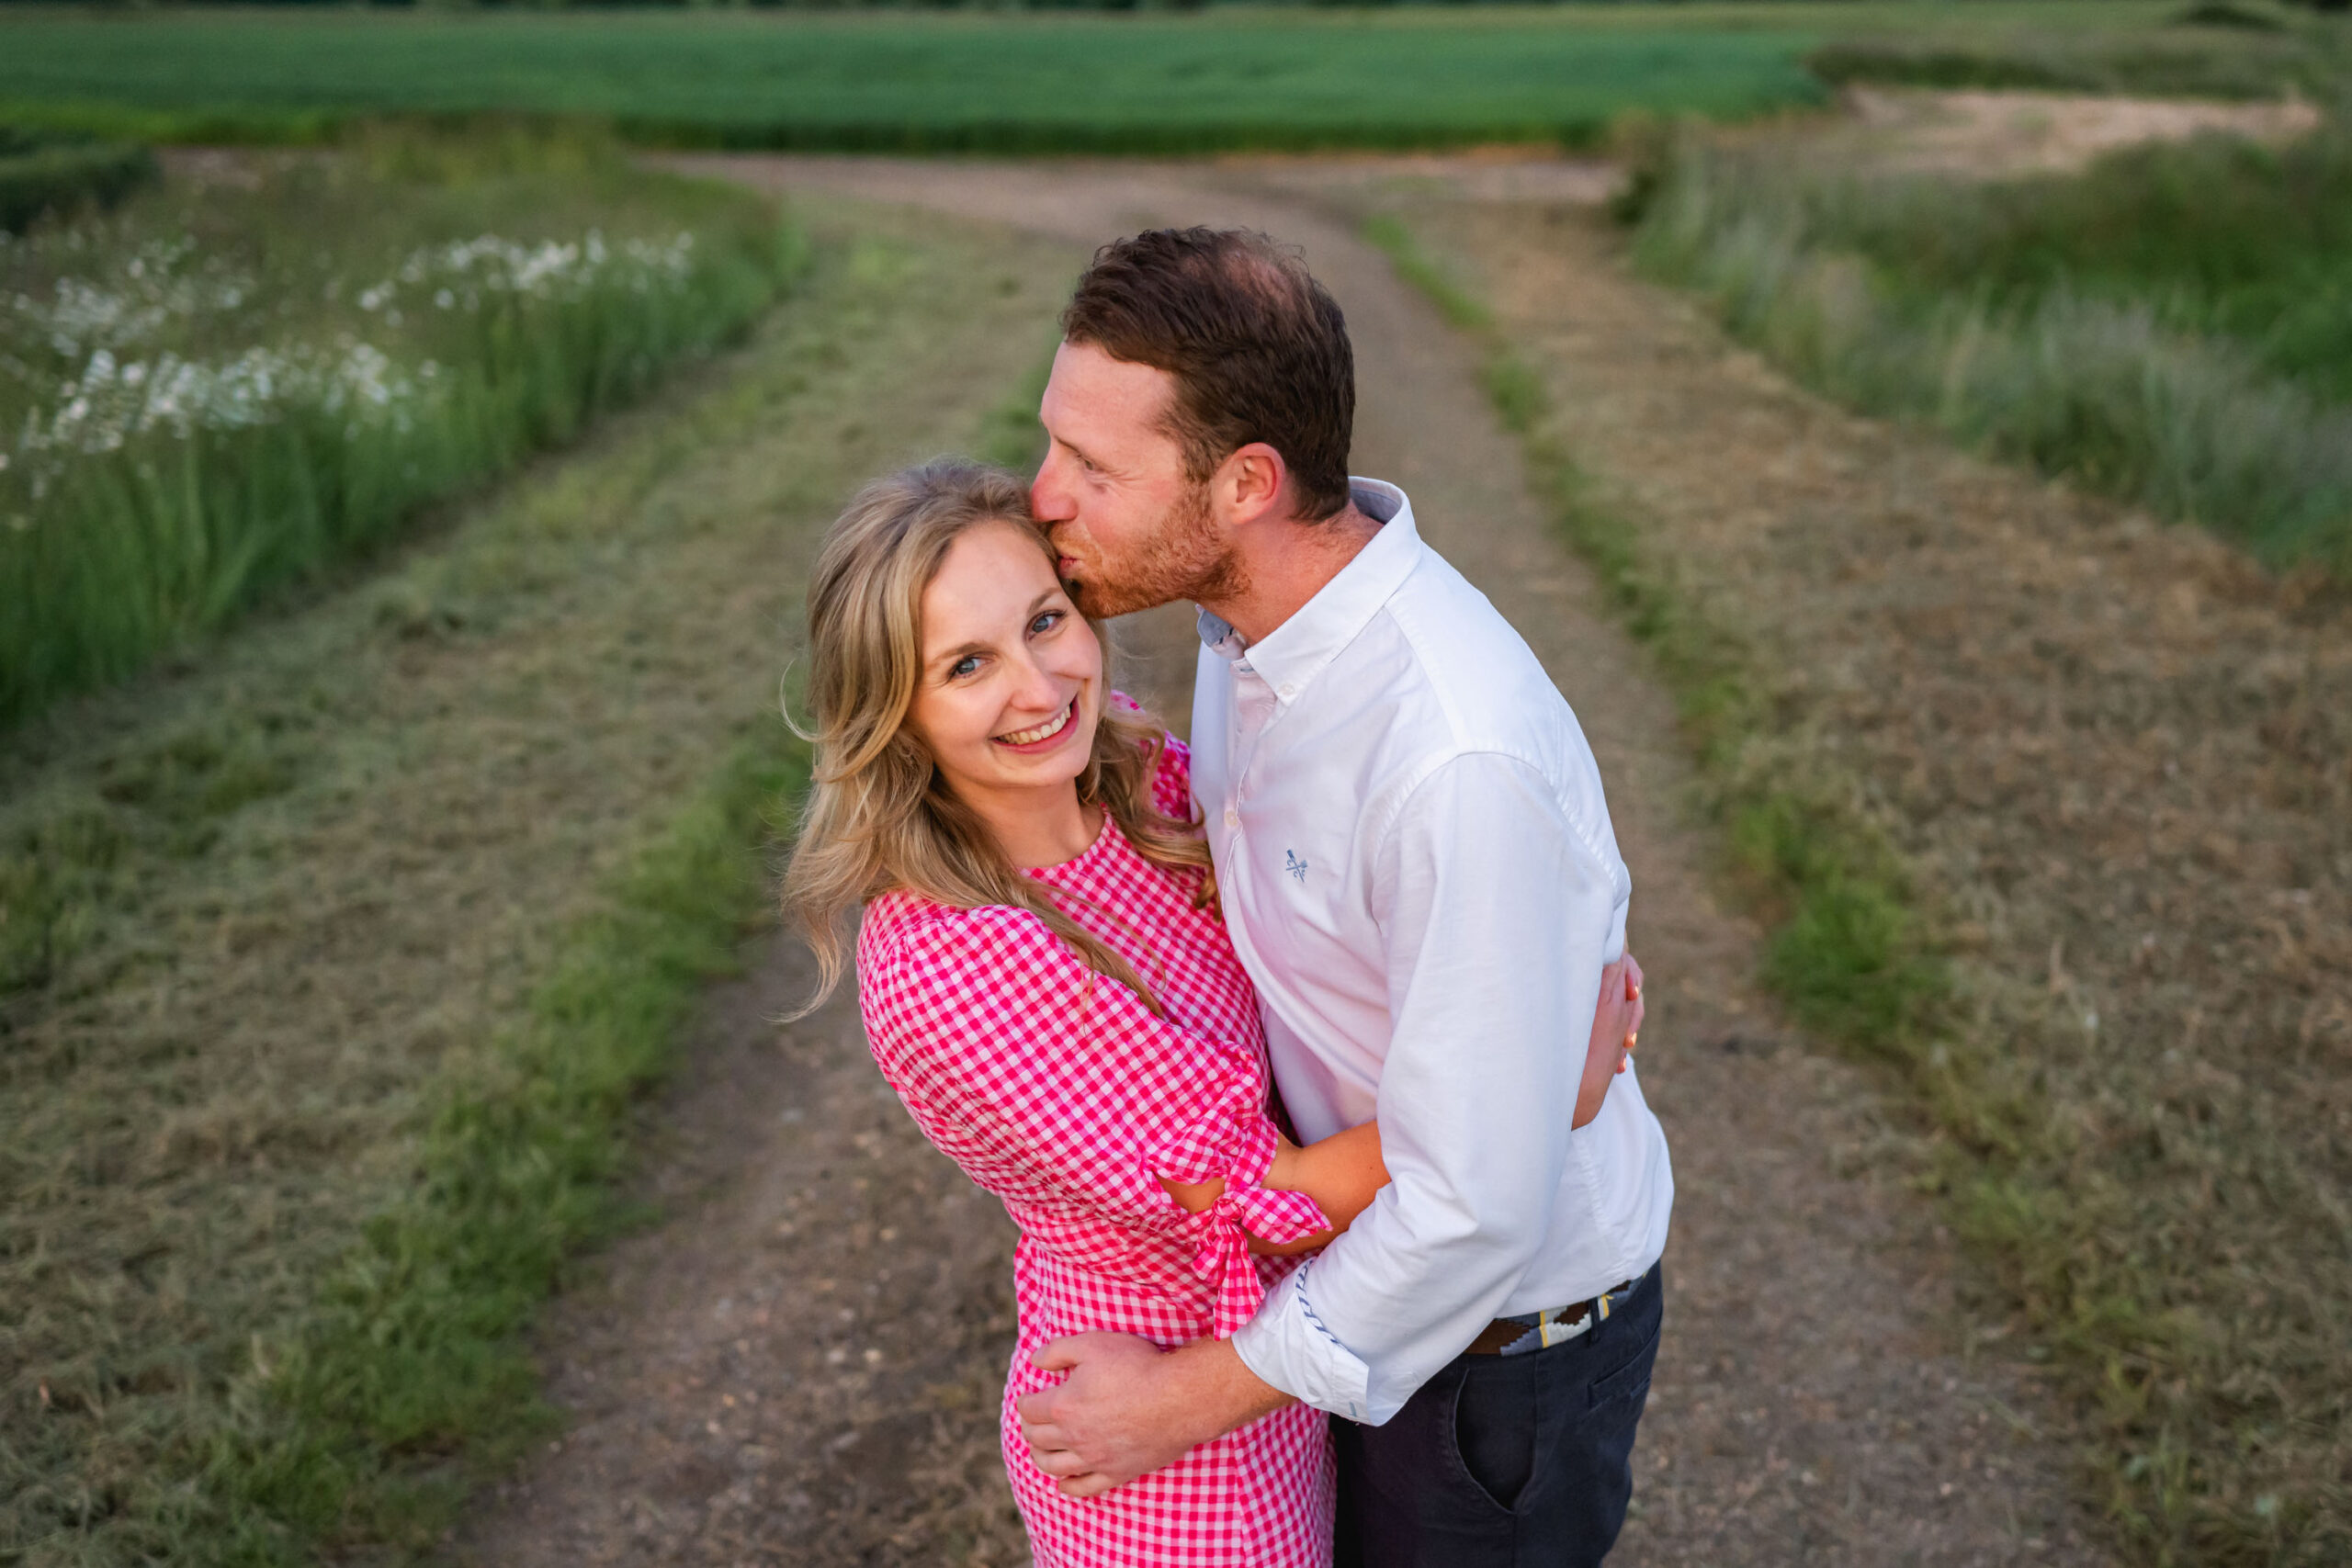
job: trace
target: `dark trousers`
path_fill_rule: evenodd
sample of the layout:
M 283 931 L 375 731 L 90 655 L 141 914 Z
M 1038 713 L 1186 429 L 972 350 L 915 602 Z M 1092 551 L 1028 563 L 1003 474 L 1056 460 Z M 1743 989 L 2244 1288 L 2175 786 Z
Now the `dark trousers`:
M 1632 1489 L 1630 1460 L 1657 1350 L 1662 1315 L 1661 1273 L 1654 1266 L 1629 1298 L 1589 1331 L 1561 1344 L 1515 1356 L 1463 1356 L 1440 1371 L 1388 1423 L 1376 1427 L 1333 1420 L 1339 1465 L 1336 1568 L 1583 1568 L 1601 1562 L 1622 1527 Z

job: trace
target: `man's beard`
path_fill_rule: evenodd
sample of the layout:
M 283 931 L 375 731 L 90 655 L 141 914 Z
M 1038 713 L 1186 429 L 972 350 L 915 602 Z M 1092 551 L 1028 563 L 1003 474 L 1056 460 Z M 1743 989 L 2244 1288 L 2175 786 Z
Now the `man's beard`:
M 1096 554 L 1094 559 L 1080 558 L 1069 588 L 1080 610 L 1092 619 L 1105 619 L 1180 601 L 1229 601 L 1246 588 L 1246 577 L 1236 553 L 1217 536 L 1213 524 L 1207 484 L 1195 485 L 1165 513 L 1143 545 L 1124 559 Z

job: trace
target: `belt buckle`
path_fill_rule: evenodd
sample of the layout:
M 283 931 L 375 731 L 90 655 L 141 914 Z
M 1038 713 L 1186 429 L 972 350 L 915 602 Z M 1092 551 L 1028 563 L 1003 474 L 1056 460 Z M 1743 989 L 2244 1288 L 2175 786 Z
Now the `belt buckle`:
M 1588 1301 L 1555 1308 L 1544 1309 L 1534 1315 L 1527 1334 L 1500 1348 L 1497 1354 L 1509 1357 L 1551 1348 L 1583 1335 L 1611 1316 L 1614 1302 L 1629 1294 L 1636 1282 L 1628 1280 Z

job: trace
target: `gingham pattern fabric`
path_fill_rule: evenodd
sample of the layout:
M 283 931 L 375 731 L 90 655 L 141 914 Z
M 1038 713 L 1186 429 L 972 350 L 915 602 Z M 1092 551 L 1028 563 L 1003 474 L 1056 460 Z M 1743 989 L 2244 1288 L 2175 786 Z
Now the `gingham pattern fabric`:
M 1317 1568 L 1330 1562 L 1334 1473 L 1323 1414 L 1299 1404 L 1258 1420 L 1101 1499 L 1068 1499 L 1033 1462 L 1020 1436 L 1014 1401 L 1058 1379 L 1032 1369 L 1030 1357 L 1047 1339 L 1096 1329 L 1137 1334 L 1167 1347 L 1238 1327 L 1291 1263 L 1248 1255 L 1243 1230 L 1280 1242 L 1329 1227 L 1312 1199 L 1260 1188 L 1276 1145 L 1267 1110 L 1267 1066 L 1254 992 L 1215 914 L 1190 907 L 1194 883 L 1146 863 L 1107 818 L 1097 842 L 1074 861 L 1036 873 L 1069 914 L 1135 966 L 1163 1004 L 1159 1019 L 1126 987 L 1095 975 L 1030 912 L 1000 907 L 963 910 L 894 893 L 867 906 L 858 942 L 859 994 L 870 1046 L 884 1074 L 930 1140 L 1004 1204 L 1022 1232 L 1015 1260 L 1019 1330 L 1001 1417 L 1004 1458 L 1040 1568 Z M 1154 782 L 1157 803 L 1170 817 L 1190 818 L 1188 752 L 1170 737 Z M 1186 1214 L 1159 1183 L 1161 1176 L 1186 1182 L 1224 1177 L 1227 1194 L 1204 1214 Z

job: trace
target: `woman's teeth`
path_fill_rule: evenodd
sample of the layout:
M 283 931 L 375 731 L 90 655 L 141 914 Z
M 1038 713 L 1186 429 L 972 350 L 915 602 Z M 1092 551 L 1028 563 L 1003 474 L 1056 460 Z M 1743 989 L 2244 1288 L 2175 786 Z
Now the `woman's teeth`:
M 1053 718 L 1034 728 L 1003 734 L 994 738 L 1001 742 L 1013 746 L 1024 746 L 1048 739 L 1061 731 L 1070 720 L 1074 713 L 1075 698 Z

